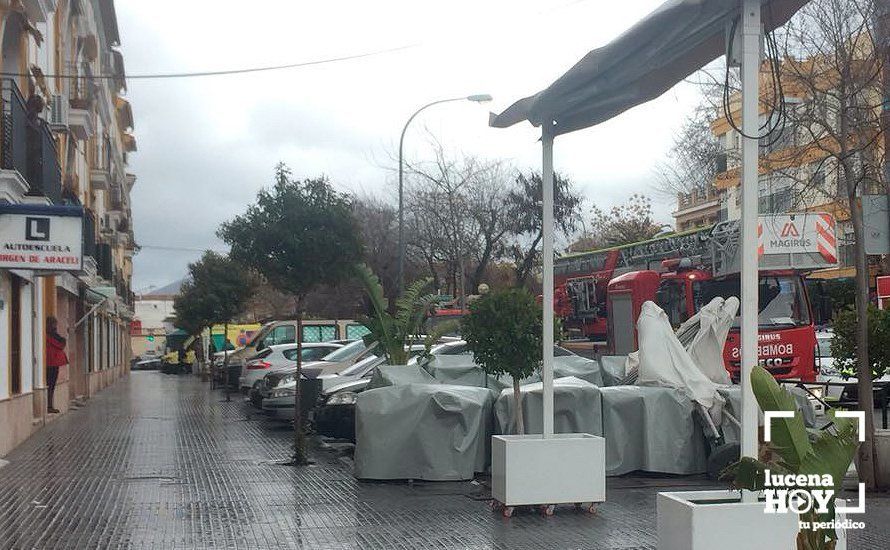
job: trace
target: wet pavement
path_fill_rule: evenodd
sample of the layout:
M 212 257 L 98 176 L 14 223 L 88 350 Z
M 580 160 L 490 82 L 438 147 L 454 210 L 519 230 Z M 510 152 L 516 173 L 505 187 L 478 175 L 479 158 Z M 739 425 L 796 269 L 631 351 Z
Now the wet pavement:
M 609 480 L 608 499 L 595 516 L 561 507 L 550 519 L 529 511 L 507 520 L 488 510 L 485 486 L 472 483 L 361 483 L 352 478 L 349 458 L 329 448 L 314 448 L 315 465 L 301 469 L 272 464 L 289 454 L 291 431 L 258 415 L 237 397 L 230 402 L 194 377 L 136 372 L 45 428 L 6 457 L 10 464 L 0 469 L 0 548 L 432 548 L 536 548 L 655 549 L 655 493 L 666 488 L 705 488 L 707 481 L 688 478 L 623 477 Z M 867 502 L 867 531 L 853 534 L 852 549 L 890 548 L 890 497 L 873 497 Z

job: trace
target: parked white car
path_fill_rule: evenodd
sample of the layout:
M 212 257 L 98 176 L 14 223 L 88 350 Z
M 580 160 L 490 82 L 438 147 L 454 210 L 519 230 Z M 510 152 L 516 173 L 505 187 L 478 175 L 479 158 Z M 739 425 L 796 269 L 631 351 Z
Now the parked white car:
M 239 385 L 243 393 L 247 392 L 268 373 L 278 370 L 295 366 L 297 355 L 297 344 L 293 343 L 278 344 L 267 347 L 246 362 L 245 367 L 239 379 Z M 302 361 L 306 363 L 318 361 L 344 346 L 342 344 L 330 342 L 318 343 L 302 343 Z

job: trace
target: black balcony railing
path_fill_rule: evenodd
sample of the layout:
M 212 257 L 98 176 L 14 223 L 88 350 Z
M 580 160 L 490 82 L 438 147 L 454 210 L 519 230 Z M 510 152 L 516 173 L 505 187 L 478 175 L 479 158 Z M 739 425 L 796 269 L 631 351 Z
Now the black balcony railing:
M 113 257 L 111 245 L 106 243 L 98 243 L 96 246 L 96 251 L 97 253 L 95 258 L 97 265 L 97 271 L 99 276 L 108 281 L 112 281 L 114 274 Z
M 0 79 L 0 101 L 2 105 L 0 112 L 0 168 L 18 171 L 28 183 L 28 194 L 46 196 L 54 202 L 60 202 L 62 193 L 61 171 L 54 139 L 47 123 L 35 115 L 29 116 L 26 102 L 13 79 Z
M 0 119 L 0 168 L 10 170 L 16 170 L 23 176 L 27 175 L 28 141 L 28 122 L 24 99 L 15 83 L 12 79 L 1 79 L 0 84 L 0 101 L 2 101 L 2 115 Z
M 60 202 L 62 191 L 61 169 L 59 163 L 54 139 L 48 125 L 44 120 L 38 118 L 28 123 L 28 169 L 26 177 L 30 186 L 30 194 L 41 194 L 49 198 L 54 202 Z

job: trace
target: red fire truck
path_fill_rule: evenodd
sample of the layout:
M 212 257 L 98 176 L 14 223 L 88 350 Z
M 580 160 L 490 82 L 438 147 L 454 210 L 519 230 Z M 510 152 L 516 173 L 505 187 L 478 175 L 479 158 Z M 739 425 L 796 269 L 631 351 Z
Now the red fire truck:
M 739 227 L 737 221 L 728 221 L 704 228 L 614 248 L 570 255 L 557 260 L 555 265 L 556 313 L 563 318 L 563 327 L 571 334 L 605 342 L 610 353 L 625 354 L 637 349 L 636 320 L 643 302 L 651 300 L 662 306 L 675 328 L 715 297 L 739 296 Z M 815 329 L 804 277 L 809 271 L 834 266 L 836 261 L 833 218 L 828 214 L 807 213 L 792 215 L 760 216 L 759 345 L 760 363 L 777 377 L 815 380 Z M 724 351 L 725 366 L 734 378 L 740 369 L 739 332 L 736 326 L 730 333 Z

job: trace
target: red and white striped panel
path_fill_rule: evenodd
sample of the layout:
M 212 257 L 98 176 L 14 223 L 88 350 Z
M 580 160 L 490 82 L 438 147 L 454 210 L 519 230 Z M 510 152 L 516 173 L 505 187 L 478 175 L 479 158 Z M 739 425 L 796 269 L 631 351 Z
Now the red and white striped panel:
M 764 253 L 764 245 L 762 241 L 763 230 L 762 223 L 758 223 L 757 229 L 758 241 L 758 247 L 757 251 L 758 255 L 758 258 L 762 257 Z
M 831 263 L 837 263 L 837 244 L 835 232 L 835 219 L 829 214 L 822 213 L 816 221 L 817 239 L 817 243 L 818 251 L 825 260 Z

